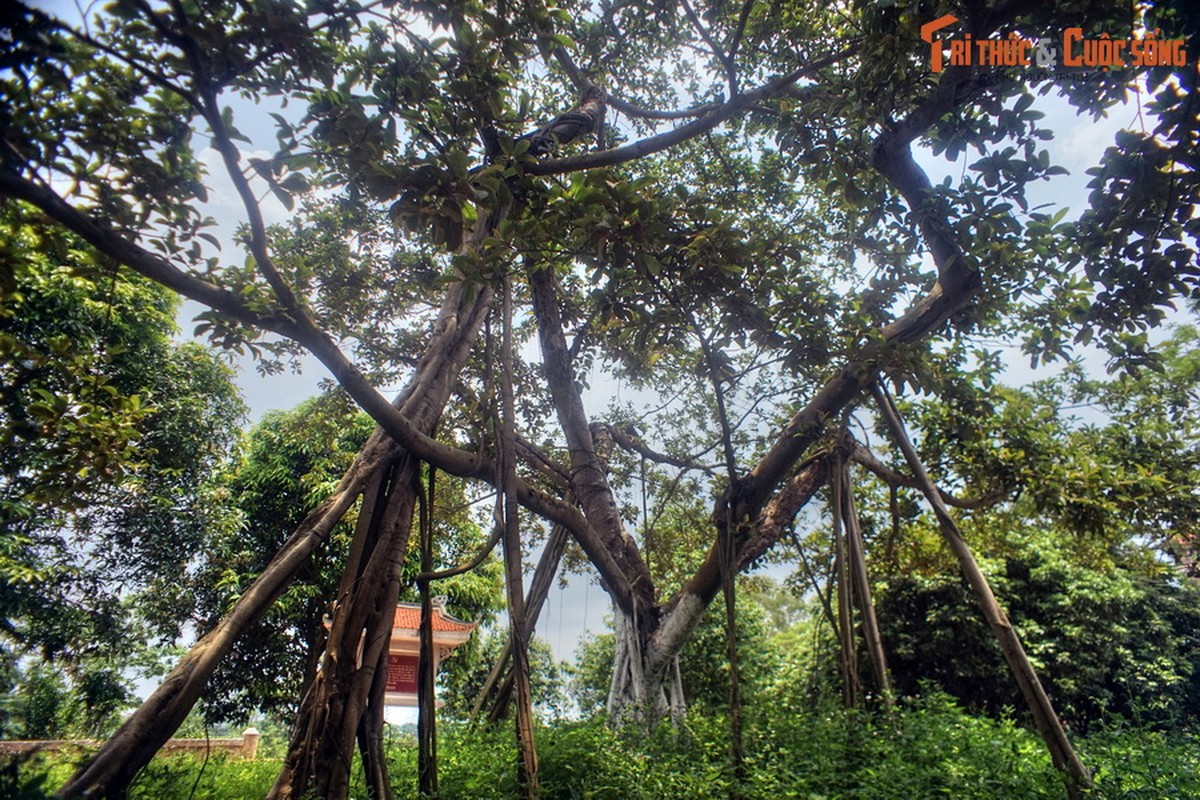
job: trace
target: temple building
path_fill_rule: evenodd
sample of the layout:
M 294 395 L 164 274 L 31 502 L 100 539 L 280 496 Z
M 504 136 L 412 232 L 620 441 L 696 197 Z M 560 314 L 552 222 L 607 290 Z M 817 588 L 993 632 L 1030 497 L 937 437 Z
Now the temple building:
M 399 603 L 396 608 L 387 661 L 387 678 L 384 702 L 387 706 L 417 706 L 417 694 L 419 639 L 421 608 L 420 603 Z M 446 612 L 446 597 L 433 598 L 433 633 L 434 675 L 443 659 L 450 655 L 454 649 L 469 639 L 477 624 L 456 619 Z

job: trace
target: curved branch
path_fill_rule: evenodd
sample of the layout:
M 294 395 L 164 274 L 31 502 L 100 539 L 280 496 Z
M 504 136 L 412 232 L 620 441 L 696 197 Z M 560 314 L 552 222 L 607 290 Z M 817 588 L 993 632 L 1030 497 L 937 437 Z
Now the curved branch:
M 923 488 L 921 482 L 915 477 L 903 474 L 883 463 L 863 443 L 855 442 L 854 448 L 850 453 L 850 460 L 862 466 L 883 480 L 890 486 L 900 486 L 919 489 Z M 965 510 L 976 510 L 993 506 L 1006 498 L 1009 493 L 1002 488 L 995 489 L 979 497 L 963 499 L 957 498 L 938 487 L 939 497 L 949 506 Z
M 307 314 L 298 302 L 291 288 L 279 273 L 269 252 L 265 224 L 258 201 L 242 170 L 240 152 L 233 142 L 228 129 L 223 120 L 217 102 L 217 94 L 215 88 L 208 86 L 203 89 L 204 116 L 213 133 L 215 143 L 225 165 L 226 170 L 243 204 L 250 230 L 250 247 L 258 269 L 272 289 L 281 305 L 290 313 L 307 319 Z
M 645 108 L 606 92 L 607 102 L 611 107 L 631 117 L 647 119 L 668 120 L 686 119 L 703 115 L 720 107 L 720 104 L 712 103 L 687 109 L 665 111 Z M 602 88 L 586 77 L 564 47 L 558 46 L 546 48 L 543 41 L 539 41 L 545 55 L 546 49 L 558 62 L 574 85 L 581 93 L 591 90 Z
M 904 314 L 878 331 L 842 369 L 790 420 L 766 454 L 733 491 L 730 501 L 739 507 L 738 518 L 753 516 L 775 487 L 787 474 L 790 468 L 821 435 L 827 419 L 849 403 L 869 385 L 888 350 L 896 345 L 919 341 L 956 312 L 962 309 L 980 286 L 979 272 L 969 263 L 955 239 L 947 217 L 948 209 L 934 198 L 929 177 L 913 159 L 910 143 L 918 134 L 915 115 L 905 125 L 887 130 L 877 138 L 873 152 L 874 167 L 893 185 L 909 205 L 940 275 L 930 291 Z M 930 124 L 960 101 L 957 92 L 937 92 L 923 107 L 920 118 Z
M 738 93 L 738 84 L 734 62 L 731 54 L 724 53 L 712 37 L 708 29 L 687 0 L 681 0 L 681 4 L 693 27 L 710 49 L 711 53 L 721 64 L 725 71 L 730 89 L 730 98 L 735 97 Z
M 493 533 L 472 559 L 462 564 L 439 571 L 433 570 L 421 572 L 413 579 L 417 582 L 425 582 L 450 578 L 476 569 L 490 555 L 501 538 L 503 533 L 503 529 L 499 524 L 493 526 Z
M 246 324 L 289 337 L 293 335 L 294 327 L 289 320 L 252 311 L 238 295 L 180 269 L 164 259 L 144 249 L 112 229 L 103 225 L 69 203 L 53 191 L 15 173 L 0 169 L 0 195 L 27 202 L 39 209 L 54 221 L 75 233 L 102 252 L 143 275 L 190 299 L 194 300 Z
M 653 462 L 677 467 L 686 470 L 697 470 L 713 476 L 717 469 L 713 466 L 695 463 L 692 457 L 679 458 L 655 451 L 643 442 L 641 438 L 629 427 L 621 428 L 605 425 L 613 441 L 628 451 L 638 453 Z
M 759 101 L 772 96 L 792 84 L 850 56 L 857 52 L 858 45 L 854 44 L 838 52 L 817 60 L 754 90 L 737 96 L 700 117 L 666 132 L 613 149 L 571 157 L 547 159 L 528 166 L 525 172 L 535 175 L 552 175 L 620 164 L 667 149 L 712 129 Z

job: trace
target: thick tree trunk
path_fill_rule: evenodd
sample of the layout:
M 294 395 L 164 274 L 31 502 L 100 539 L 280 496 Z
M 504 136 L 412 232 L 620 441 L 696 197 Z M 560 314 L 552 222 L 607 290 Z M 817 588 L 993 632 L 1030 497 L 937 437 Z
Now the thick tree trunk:
M 403 452 L 390 437 L 377 429 L 329 498 L 314 508 L 223 619 L 191 648 L 158 688 L 77 773 L 58 790 L 61 797 L 123 798 L 129 783 L 179 727 L 200 696 L 218 663 L 245 629 L 258 620 L 290 584 L 315 549 L 324 542 L 333 526 L 349 511 L 369 481 Z M 468 298 L 460 284 L 450 288 L 427 348 L 410 383 L 394 403 L 409 412 L 441 408 L 449 394 L 450 383 L 461 369 L 479 332 L 492 295 L 489 287 L 474 287 Z M 111 244 L 106 237 L 100 237 L 99 245 Z
M 391 781 L 388 772 L 383 738 L 384 714 L 384 697 L 387 675 L 387 648 L 381 650 L 369 691 L 368 700 L 358 727 L 358 748 L 363 760 L 362 768 L 369 798 L 373 800 L 393 800 Z
M 626 614 L 614 606 L 614 631 L 615 641 L 613 670 L 606 710 L 611 721 L 617 724 L 631 723 L 650 728 L 669 715 L 681 713 L 683 698 L 667 692 L 675 686 L 666 682 L 668 671 L 653 672 L 646 669 L 646 633 L 641 629 L 637 618 Z
M 612 679 L 606 709 L 612 719 L 655 723 L 667 715 L 681 720 L 685 712 L 685 700 L 679 672 L 679 654 L 706 610 L 721 589 L 722 554 L 717 543 L 711 548 L 705 561 L 688 585 L 660 610 L 653 628 L 639 626 L 640 620 L 614 604 L 616 646 Z M 824 457 L 807 462 L 766 505 L 751 527 L 754 533 L 740 543 L 733 566 L 736 574 L 767 551 L 783 534 L 801 508 L 809 501 L 827 480 L 828 470 Z
M 1012 672 L 1055 766 L 1064 776 L 1069 796 L 1074 800 L 1083 797 L 1091 788 L 1091 776 L 1073 748 L 1062 723 L 1025 652 L 1019 637 L 996 598 L 962 534 L 928 475 L 908 437 L 893 403 L 880 385 L 874 384 L 873 392 L 882 415 L 893 438 L 902 452 L 938 520 L 943 537 L 958 561 L 963 574 L 974 594 Z
M 332 800 L 345 797 L 357 730 L 370 704 L 370 688 L 376 671 L 383 668 L 399 586 L 400 568 L 407 546 L 416 499 L 418 462 L 393 443 L 390 450 L 396 454 L 392 473 L 386 484 L 387 501 L 364 506 L 334 608 L 329 639 L 320 673 L 301 704 L 285 764 L 270 796 L 282 800 L 313 795 Z M 400 400 L 399 408 L 418 430 L 428 435 L 434 428 L 486 316 L 493 293 L 486 287 L 476 285 L 470 293 L 460 284 L 451 289 L 427 354 Z M 381 752 L 367 757 L 385 775 Z M 367 743 L 378 741 L 378 736 L 362 736 Z M 371 717 L 382 723 L 382 713 Z
M 615 601 L 616 650 L 607 711 L 613 721 L 632 719 L 653 724 L 671 710 L 672 700 L 682 701 L 682 697 L 668 697 L 664 685 L 667 664 L 672 663 L 675 653 L 664 663 L 663 668 L 647 672 L 645 665 L 646 647 L 660 620 L 652 578 L 634 540 L 623 525 L 602 457 L 597 454 L 591 429 L 576 383 L 574 370 L 563 327 L 557 287 L 552 267 L 537 267 L 530 274 L 533 307 L 537 322 L 545 373 L 560 425 L 569 449 L 571 465 L 571 490 L 603 545 L 613 555 L 621 577 L 634 589 L 627 605 Z M 602 582 L 611 577 L 602 573 Z
M 537 323 L 545 374 L 560 425 L 569 451 L 571 488 L 590 525 L 620 571 L 620 576 L 631 586 L 633 595 L 624 611 L 639 616 L 644 620 L 652 617 L 656 605 L 652 578 L 636 544 L 625 528 L 602 460 L 597 456 L 589 423 L 577 385 L 574 369 L 563 326 L 556 280 L 551 267 L 537 267 L 530 274 L 533 307 Z
M 123 798 L 130 781 L 151 759 L 178 728 L 198 699 L 216 667 L 243 631 L 257 620 L 285 590 L 309 557 L 358 498 L 363 486 L 378 469 L 387 455 L 380 447 L 364 449 L 343 477 L 334 493 L 310 513 L 258 577 L 241 596 L 227 615 L 195 644 L 158 687 L 101 747 L 93 758 L 83 766 L 58 790 L 59 797 Z
M 399 585 L 399 572 L 407 547 L 416 496 L 414 485 L 418 463 L 408 456 L 396 461 L 388 477 L 363 500 L 375 499 L 373 507 L 363 510 L 333 612 L 330 633 L 321 670 L 302 702 L 284 766 L 269 797 L 289 800 L 302 797 L 343 798 L 347 794 L 356 741 L 371 700 L 371 689 L 387 650 Z M 371 753 L 368 760 L 376 771 L 384 770 L 380 753 Z M 362 737 L 370 745 L 373 732 Z
M 615 646 L 613 667 L 605 713 L 614 724 L 632 723 L 650 729 L 667 717 L 675 722 L 682 722 L 686 715 L 686 700 L 682 682 L 679 653 L 675 652 L 665 656 L 665 669 L 654 669 L 647 654 L 654 651 L 654 647 L 645 643 L 646 633 L 638 629 L 637 621 L 624 613 L 613 604 Z

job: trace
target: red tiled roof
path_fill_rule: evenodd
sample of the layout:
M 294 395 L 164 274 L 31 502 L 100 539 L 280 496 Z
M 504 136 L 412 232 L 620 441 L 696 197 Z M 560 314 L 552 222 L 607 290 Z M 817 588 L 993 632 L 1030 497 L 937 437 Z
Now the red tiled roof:
M 394 622 L 394 628 L 416 629 L 420 626 L 421 607 L 419 603 L 398 603 L 395 613 Z M 433 631 L 461 632 L 472 630 L 476 627 L 475 623 L 465 622 L 449 616 L 441 606 L 434 606 Z

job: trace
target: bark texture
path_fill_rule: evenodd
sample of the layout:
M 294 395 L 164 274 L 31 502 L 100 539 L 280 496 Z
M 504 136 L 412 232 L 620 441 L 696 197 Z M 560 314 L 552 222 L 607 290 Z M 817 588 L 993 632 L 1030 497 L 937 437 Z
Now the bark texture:
M 842 488 L 843 521 L 845 528 L 846 547 L 852 586 L 860 613 L 866 649 L 881 698 L 885 708 L 891 709 L 892 698 L 886 658 L 873 600 L 867 568 L 864 543 L 854 500 L 849 471 L 844 463 L 839 477 Z

